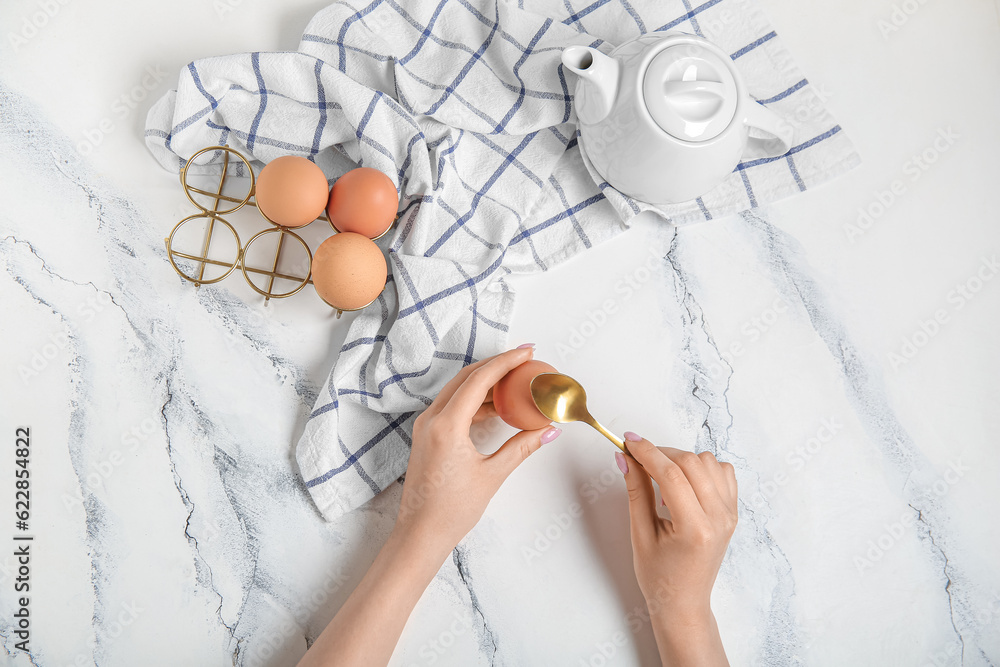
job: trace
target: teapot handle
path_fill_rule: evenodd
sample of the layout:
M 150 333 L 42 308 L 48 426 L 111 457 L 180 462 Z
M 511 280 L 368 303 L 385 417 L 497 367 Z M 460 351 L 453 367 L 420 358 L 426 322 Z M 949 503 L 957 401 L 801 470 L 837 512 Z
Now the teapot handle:
M 748 127 L 755 128 L 773 136 L 767 138 L 749 137 L 743 160 L 777 157 L 784 155 L 792 148 L 794 129 L 786 120 L 757 102 L 752 100 L 746 106 L 744 122 Z

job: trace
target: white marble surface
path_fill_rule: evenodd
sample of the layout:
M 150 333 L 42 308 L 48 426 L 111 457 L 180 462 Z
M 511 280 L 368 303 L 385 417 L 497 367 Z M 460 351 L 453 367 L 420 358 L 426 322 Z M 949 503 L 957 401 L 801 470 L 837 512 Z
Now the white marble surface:
M 535 341 L 542 357 L 586 382 L 596 414 L 614 430 L 632 429 L 660 443 L 711 449 L 738 467 L 742 517 L 713 600 L 733 665 L 988 665 L 1000 662 L 998 479 L 1000 279 L 985 280 L 1000 249 L 995 191 L 1000 173 L 1000 25 L 995 1 L 899 2 L 898 29 L 884 36 L 877 22 L 894 18 L 892 2 L 852 0 L 827 5 L 765 0 L 767 14 L 863 154 L 864 166 L 830 185 L 750 215 L 674 230 L 650 221 L 542 276 L 520 281 L 510 342 Z M 14 428 L 32 428 L 32 654 L 13 649 L 13 546 L 0 548 L 0 663 L 14 665 L 283 665 L 293 663 L 357 583 L 393 524 L 399 485 L 337 523 L 322 523 L 296 476 L 292 447 L 347 328 L 308 294 L 265 308 L 237 278 L 199 291 L 178 279 L 165 260 L 161 239 L 189 210 L 173 177 L 158 169 L 140 141 L 145 110 L 189 59 L 226 52 L 294 48 L 301 28 L 322 2 L 237 0 L 131 3 L 15 0 L 0 7 L 0 232 L 3 374 L 0 378 L 0 485 L 12 485 Z M 657 665 L 631 566 L 624 488 L 607 444 L 583 428 L 571 428 L 512 477 L 423 597 L 393 658 L 393 665 Z M 10 487 L 2 511 L 5 541 L 14 534 Z M 852 230 L 862 206 L 876 213 L 867 229 Z M 875 204 L 896 182 L 897 195 L 883 212 Z M 23 20 L 45 24 L 32 35 Z

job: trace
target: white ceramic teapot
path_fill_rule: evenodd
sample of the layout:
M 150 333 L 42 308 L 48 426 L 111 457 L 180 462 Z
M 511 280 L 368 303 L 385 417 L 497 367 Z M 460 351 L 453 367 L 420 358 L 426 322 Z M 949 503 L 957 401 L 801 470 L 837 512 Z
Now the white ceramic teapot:
M 561 60 L 567 69 L 579 76 L 574 101 L 584 152 L 601 176 L 610 184 L 628 196 L 653 204 L 667 204 L 688 201 L 703 195 L 722 182 L 743 159 L 781 156 L 791 148 L 793 131 L 790 125 L 748 96 L 744 82 L 729 56 L 715 45 L 702 37 L 676 32 L 643 35 L 616 48 L 610 56 L 590 47 L 574 46 L 564 49 Z M 750 137 L 749 128 L 756 128 L 771 137 Z

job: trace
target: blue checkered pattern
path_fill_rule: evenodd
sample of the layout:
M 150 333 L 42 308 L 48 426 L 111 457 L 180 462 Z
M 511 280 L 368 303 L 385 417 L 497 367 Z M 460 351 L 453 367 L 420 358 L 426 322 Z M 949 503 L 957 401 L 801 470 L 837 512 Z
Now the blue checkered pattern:
M 175 170 L 200 147 L 226 142 L 263 163 L 282 155 L 295 154 L 313 159 L 332 177 L 359 163 L 390 174 L 401 192 L 401 217 L 393 233 L 382 239 L 393 275 L 381 298 L 356 317 L 297 446 L 299 469 L 320 511 L 330 520 L 359 506 L 397 479 L 406 469 L 413 418 L 460 367 L 504 348 L 514 298 L 504 279 L 508 274 L 541 271 L 615 234 L 645 206 L 592 179 L 579 148 L 571 101 L 573 85 L 560 66 L 561 49 L 575 43 L 607 49 L 646 32 L 675 29 L 704 35 L 730 52 L 745 76 L 751 95 L 796 125 L 797 145 L 784 157 L 742 163 L 722 186 L 698 200 L 658 211 L 676 224 L 705 220 L 757 206 L 818 184 L 856 164 L 853 148 L 751 0 L 627 0 L 500 2 L 481 0 L 343 0 L 323 9 L 308 25 L 298 52 L 245 54 L 194 61 L 182 71 L 178 86 L 151 110 L 146 134 L 149 147 L 162 165 Z

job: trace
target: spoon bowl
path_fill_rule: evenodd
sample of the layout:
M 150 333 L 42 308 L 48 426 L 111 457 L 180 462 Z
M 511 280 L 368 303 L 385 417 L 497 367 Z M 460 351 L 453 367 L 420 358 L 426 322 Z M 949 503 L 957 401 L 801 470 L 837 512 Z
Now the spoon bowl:
M 626 451 L 624 443 L 600 424 L 588 411 L 586 403 L 586 392 L 580 383 L 567 375 L 559 373 L 544 373 L 533 378 L 530 384 L 532 399 L 539 410 L 549 419 L 558 423 L 566 423 L 580 421 L 590 425 L 616 445 L 622 452 Z

